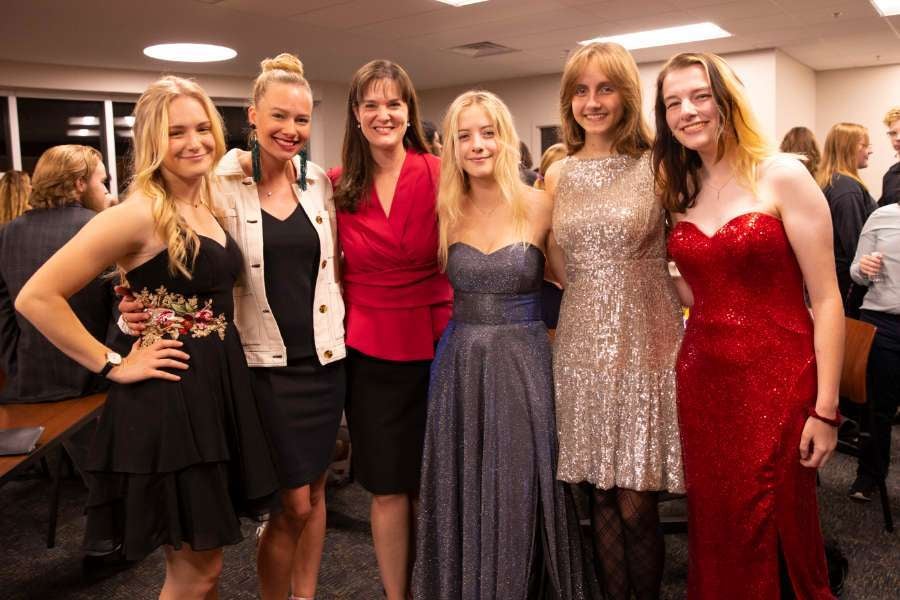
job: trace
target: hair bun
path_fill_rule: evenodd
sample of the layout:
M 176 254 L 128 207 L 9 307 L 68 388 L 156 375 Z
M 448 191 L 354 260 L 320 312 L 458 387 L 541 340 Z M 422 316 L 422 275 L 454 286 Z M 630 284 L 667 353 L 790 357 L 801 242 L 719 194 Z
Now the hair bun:
M 304 72 L 303 64 L 298 57 L 289 53 L 282 53 L 273 58 L 268 58 L 261 61 L 261 69 L 263 73 L 275 70 L 282 70 L 296 73 L 303 78 Z

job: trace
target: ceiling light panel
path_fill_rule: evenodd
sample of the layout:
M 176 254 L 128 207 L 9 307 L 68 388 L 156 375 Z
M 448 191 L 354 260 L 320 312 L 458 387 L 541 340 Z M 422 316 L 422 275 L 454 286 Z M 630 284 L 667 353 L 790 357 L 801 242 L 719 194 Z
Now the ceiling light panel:
M 883 16 L 891 16 L 900 14 L 900 0 L 870 0 L 875 9 Z
M 450 5 L 455 7 L 459 7 L 489 1 L 487 0 L 436 0 L 439 2 Z
M 167 61 L 199 63 L 229 60 L 237 56 L 237 52 L 229 47 L 207 44 L 185 43 L 172 43 L 170 44 L 160 44 L 147 47 L 142 52 L 147 56 L 155 59 Z
M 693 24 L 596 38 L 579 42 L 583 45 L 596 42 L 615 42 L 630 50 L 636 49 L 657 47 L 687 43 L 729 37 L 733 35 L 711 22 Z

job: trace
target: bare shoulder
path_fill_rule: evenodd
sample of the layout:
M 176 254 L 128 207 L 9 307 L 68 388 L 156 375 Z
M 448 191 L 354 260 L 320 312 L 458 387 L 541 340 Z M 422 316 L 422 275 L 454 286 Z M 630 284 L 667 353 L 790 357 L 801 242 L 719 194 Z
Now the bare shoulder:
M 802 184 L 812 180 L 811 176 L 806 168 L 800 160 L 794 156 L 780 153 L 772 156 L 763 161 L 760 166 L 759 175 L 759 181 L 763 184 L 779 185 Z
M 548 217 L 552 213 L 553 205 L 552 197 L 548 192 L 527 186 L 523 186 L 523 198 L 530 212 L 536 217 Z
M 563 165 L 565 158 L 552 164 L 548 169 L 544 176 L 545 188 L 550 195 L 552 196 L 559 182 L 562 173 Z

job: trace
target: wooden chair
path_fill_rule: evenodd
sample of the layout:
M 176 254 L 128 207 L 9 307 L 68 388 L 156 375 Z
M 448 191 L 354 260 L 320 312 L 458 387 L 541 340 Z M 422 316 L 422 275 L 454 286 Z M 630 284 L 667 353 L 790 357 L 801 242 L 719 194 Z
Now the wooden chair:
M 874 431 L 874 416 L 871 406 L 867 401 L 867 366 L 869 354 L 874 340 L 876 329 L 873 325 L 847 317 L 845 321 L 845 346 L 839 395 L 863 407 L 864 418 L 868 420 L 869 432 Z M 880 479 L 878 483 L 884 522 L 886 531 L 893 532 L 893 522 L 885 479 Z M 860 449 L 858 445 L 847 441 L 839 440 L 837 450 L 853 456 L 859 456 Z

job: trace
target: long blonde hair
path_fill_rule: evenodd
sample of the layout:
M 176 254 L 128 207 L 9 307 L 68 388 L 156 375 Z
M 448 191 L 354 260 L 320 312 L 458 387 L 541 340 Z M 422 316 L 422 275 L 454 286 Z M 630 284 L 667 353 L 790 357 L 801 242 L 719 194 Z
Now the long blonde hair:
M 662 87 L 666 76 L 673 71 L 699 66 L 705 71 L 719 114 L 718 142 L 716 159 L 720 160 L 728 150 L 734 152 L 735 180 L 752 191 L 756 189 L 756 184 L 760 163 L 778 152 L 764 134 L 755 117 L 740 80 L 728 64 L 719 56 L 709 53 L 681 53 L 668 60 L 657 77 L 655 107 L 656 136 L 653 147 L 652 158 L 656 184 L 664 207 L 671 212 L 682 213 L 693 206 L 701 188 L 700 174 L 702 162 L 698 153 L 681 145 L 668 126 Z
M 526 242 L 527 214 L 519 171 L 519 141 L 510 112 L 506 106 L 495 94 L 485 91 L 468 91 L 457 97 L 451 104 L 444 119 L 442 128 L 443 146 L 437 207 L 439 223 L 439 262 L 445 268 L 447 263 L 450 233 L 458 223 L 463 211 L 463 205 L 470 191 L 469 175 L 462 169 L 458 138 L 459 119 L 463 111 L 474 106 L 480 107 L 494 124 L 497 149 L 494 159 L 494 170 L 493 175 L 499 186 L 502 200 L 511 205 L 516 236 Z
M 21 171 L 9 170 L 0 177 L 0 224 L 4 224 L 23 214 L 29 207 L 29 196 L 31 188 L 31 183 L 28 173 Z
M 560 89 L 560 112 L 562 136 L 569 154 L 575 154 L 585 145 L 585 130 L 577 123 L 572 110 L 572 102 L 578 81 L 586 69 L 596 65 L 616 87 L 622 99 L 623 109 L 622 119 L 616 126 L 612 147 L 617 153 L 637 158 L 650 148 L 652 136 L 642 113 L 641 87 L 638 68 L 631 54 L 621 45 L 614 43 L 593 43 L 581 47 L 568 58 L 562 77 Z
M 836 123 L 828 132 L 823 149 L 822 161 L 815 179 L 820 187 L 824 189 L 830 185 L 835 175 L 839 173 L 853 179 L 866 189 L 858 173 L 858 158 L 859 146 L 864 140 L 868 140 L 868 131 L 864 126 L 854 123 Z
M 129 187 L 129 194 L 140 194 L 150 198 L 157 235 L 166 242 L 169 260 L 169 269 L 172 275 L 179 273 L 188 278 L 199 249 L 199 238 L 178 213 L 175 200 L 167 189 L 160 169 L 169 147 L 169 106 L 174 99 L 183 96 L 194 98 L 201 103 L 210 121 L 214 141 L 213 166 L 221 159 L 226 149 L 222 119 L 206 92 L 196 82 L 175 76 L 165 76 L 149 86 L 139 99 L 134 110 L 134 128 L 133 177 Z M 205 174 L 201 190 L 201 199 L 212 211 L 211 192 L 212 172 Z

